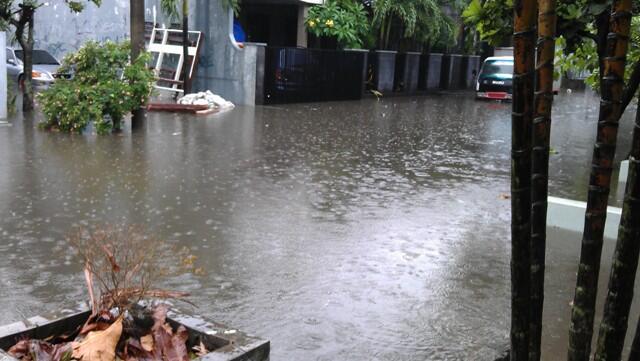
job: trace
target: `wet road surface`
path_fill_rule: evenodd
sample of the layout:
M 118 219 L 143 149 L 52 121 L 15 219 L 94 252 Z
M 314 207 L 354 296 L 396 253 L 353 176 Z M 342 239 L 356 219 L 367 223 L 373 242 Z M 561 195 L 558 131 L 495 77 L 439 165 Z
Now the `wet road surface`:
M 474 101 L 467 94 L 269 107 L 239 107 L 230 113 L 198 118 L 153 113 L 140 131 L 111 136 L 74 136 L 40 131 L 33 119 L 15 120 L 0 130 L 0 325 L 72 305 L 86 297 L 79 261 L 70 256 L 64 238 L 73 226 L 123 222 L 144 225 L 169 243 L 190 248 L 207 274 L 172 277 L 162 287 L 195 292 L 191 300 L 200 307 L 192 311 L 272 340 L 272 360 L 493 360 L 508 343 L 509 313 L 509 200 L 502 196 L 509 193 L 510 104 Z M 585 200 L 598 100 L 588 93 L 560 94 L 554 112 L 551 195 Z M 553 230 L 549 237 L 544 343 L 546 360 L 565 353 L 569 303 L 572 299 L 580 235 Z M 620 128 L 620 153 L 628 152 L 632 116 L 630 111 Z M 605 252 L 603 270 L 608 270 L 612 244 Z

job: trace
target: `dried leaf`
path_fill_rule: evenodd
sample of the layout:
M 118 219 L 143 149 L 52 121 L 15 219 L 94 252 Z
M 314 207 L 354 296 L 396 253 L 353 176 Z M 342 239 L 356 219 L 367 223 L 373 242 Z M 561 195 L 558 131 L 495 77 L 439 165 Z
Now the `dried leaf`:
M 107 310 L 103 309 L 95 313 L 93 316 L 89 317 L 81 329 L 78 335 L 85 335 L 93 331 L 101 331 L 105 330 L 110 327 L 114 320 L 114 318 L 111 313 Z
M 105 330 L 92 332 L 81 342 L 73 342 L 73 358 L 84 361 L 113 361 L 115 358 L 116 347 L 122 333 L 122 315 L 108 328 Z
M 188 332 L 185 327 L 181 325 L 176 332 L 172 337 L 171 341 L 173 347 L 167 350 L 165 350 L 164 355 L 168 361 L 190 361 L 188 350 L 187 348 Z
M 25 356 L 29 354 L 30 346 L 30 340 L 21 340 L 9 349 L 8 352 L 9 354 L 18 359 L 20 359 Z
M 55 345 L 40 341 L 35 341 L 31 343 L 31 353 L 36 361 L 59 361 L 65 358 L 69 359 L 69 355 L 71 351 L 71 343 L 55 344 Z
M 153 314 L 154 324 L 152 328 L 152 332 L 155 346 L 153 352 L 155 358 L 167 361 L 189 361 L 189 354 L 187 348 L 188 332 L 184 326 L 180 326 L 174 335 L 172 328 L 166 322 L 166 315 L 169 308 L 165 305 L 158 305 Z
M 121 356 L 121 359 L 125 361 L 157 361 L 158 359 L 154 357 L 153 353 L 146 351 L 143 347 L 139 341 L 133 338 L 129 338 L 125 344 L 124 348 L 124 352 Z
M 16 358 L 24 361 L 33 359 L 39 361 L 60 361 L 68 358 L 71 350 L 71 343 L 52 344 L 41 340 L 22 340 L 8 350 L 9 353 Z
M 209 352 L 206 347 L 202 341 L 200 341 L 199 345 L 194 347 L 195 352 L 196 350 L 196 355 L 200 357 L 205 355 Z
M 142 337 L 141 336 L 140 342 L 141 346 L 144 350 L 148 352 L 152 352 L 154 345 L 153 334 L 149 334 Z

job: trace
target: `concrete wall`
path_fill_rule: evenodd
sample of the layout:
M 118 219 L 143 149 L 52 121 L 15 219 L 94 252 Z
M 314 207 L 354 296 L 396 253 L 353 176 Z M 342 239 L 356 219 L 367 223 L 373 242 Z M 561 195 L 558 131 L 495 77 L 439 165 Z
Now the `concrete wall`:
M 61 2 L 50 2 L 51 5 L 42 7 L 36 11 L 35 20 L 35 34 L 36 48 L 47 50 L 55 56 L 61 58 L 68 52 L 76 50 L 88 40 L 106 41 L 107 40 L 120 41 L 128 39 L 129 27 L 129 0 L 104 0 L 100 8 L 92 4 L 87 4 L 85 11 L 79 14 L 74 14 Z
M 259 46 L 248 44 L 243 50 L 234 46 L 229 35 L 229 27 L 232 20 L 228 11 L 223 9 L 219 0 L 190 0 L 190 29 L 204 32 L 204 46 L 202 50 L 194 90 L 210 90 L 237 104 L 253 105 L 256 101 L 257 65 Z M 36 47 L 47 50 L 61 59 L 66 53 L 76 50 L 88 40 L 107 41 L 105 40 L 121 41 L 129 38 L 129 0 L 103 0 L 101 7 L 89 4 L 83 13 L 77 14 L 71 13 L 66 6 L 58 3 L 40 8 L 36 13 L 35 26 Z M 159 12 L 159 0 L 145 0 L 147 22 L 153 19 L 152 8 L 155 4 Z M 165 22 L 160 13 L 157 22 Z
M 196 81 L 194 85 L 196 90 L 203 90 L 208 89 L 237 104 L 254 105 L 256 101 L 256 82 L 258 49 L 259 45 L 245 43 L 244 49 L 237 48 L 232 42 L 230 35 L 230 27 L 233 20 L 228 11 L 223 10 L 220 0 L 192 0 L 198 11 L 192 13 L 192 29 L 204 32 L 205 36 L 204 48 L 201 54 Z

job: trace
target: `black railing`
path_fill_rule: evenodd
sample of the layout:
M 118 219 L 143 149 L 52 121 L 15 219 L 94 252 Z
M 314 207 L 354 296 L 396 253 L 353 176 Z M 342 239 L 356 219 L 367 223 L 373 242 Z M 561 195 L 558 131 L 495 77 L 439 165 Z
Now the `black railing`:
M 345 100 L 356 100 L 362 98 L 365 80 L 365 75 L 367 52 L 344 50 L 346 51 L 281 47 L 267 47 L 265 56 L 264 87 L 264 104 Z

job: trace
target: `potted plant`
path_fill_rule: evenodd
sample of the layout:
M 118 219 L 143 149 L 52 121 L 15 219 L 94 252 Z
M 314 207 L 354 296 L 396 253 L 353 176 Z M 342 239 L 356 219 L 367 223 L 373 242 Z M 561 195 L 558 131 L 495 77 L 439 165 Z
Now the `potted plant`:
M 99 43 L 91 40 L 75 53 L 71 53 L 65 57 L 59 72 L 72 74 L 69 79 L 58 79 L 54 85 L 39 95 L 38 99 L 46 119 L 39 125 L 46 129 L 54 129 L 66 132 L 82 132 L 91 122 L 98 134 L 102 134 L 119 130 L 125 116 L 146 103 L 151 92 L 155 74 L 146 66 L 150 55 L 144 52 L 136 59 L 130 60 L 130 42 L 118 43 L 111 42 Z
M 0 328 L 0 360 L 34 361 L 44 359 L 55 361 L 81 360 L 87 361 L 142 360 L 158 360 L 187 361 L 197 358 L 226 361 L 237 360 L 263 361 L 269 358 L 269 342 L 250 336 L 238 331 L 199 317 L 187 316 L 173 306 L 156 301 L 167 298 L 182 299 L 189 295 L 182 292 L 173 292 L 157 288 L 158 278 L 176 270 L 175 267 L 192 272 L 201 272 L 195 265 L 195 257 L 184 251 L 177 251 L 149 235 L 138 227 L 103 227 L 93 230 L 79 229 L 69 237 L 74 251 L 83 267 L 91 306 L 89 310 L 75 312 L 51 321 L 43 317 L 32 318 L 26 323 L 17 323 Z M 168 267 L 167 257 L 178 258 L 177 266 Z
M 420 57 L 424 44 L 428 44 L 450 36 L 454 29 L 452 21 L 442 10 L 439 1 L 433 0 L 402 1 L 397 0 L 381 0 L 374 2 L 373 23 L 378 32 L 378 49 L 372 54 L 374 67 L 373 72 L 374 83 L 380 91 L 393 89 L 399 91 L 413 93 L 418 87 L 418 79 L 420 75 Z

